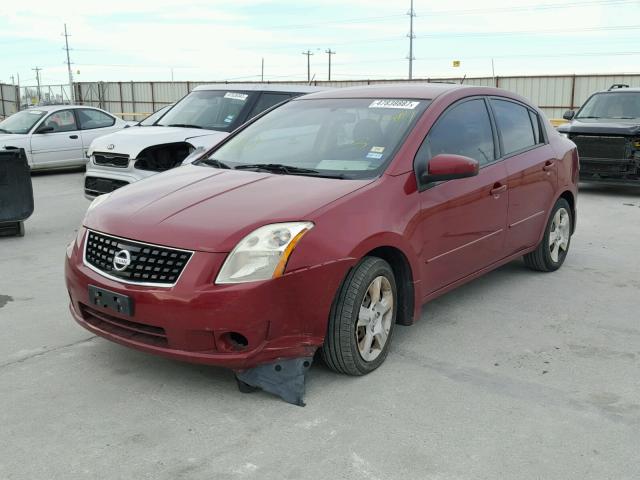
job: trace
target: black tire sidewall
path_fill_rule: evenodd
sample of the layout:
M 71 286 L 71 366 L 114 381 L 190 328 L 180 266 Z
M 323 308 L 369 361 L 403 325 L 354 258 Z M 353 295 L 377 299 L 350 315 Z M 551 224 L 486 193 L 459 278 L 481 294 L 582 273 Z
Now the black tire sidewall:
M 350 339 L 351 353 L 356 367 L 361 374 L 366 374 L 376 369 L 383 363 L 387 356 L 392 339 L 396 320 L 398 304 L 397 288 L 393 271 L 387 262 L 381 259 L 376 259 L 376 262 L 368 268 L 357 292 L 356 297 L 351 314 Z M 390 282 L 394 301 L 393 314 L 389 334 L 383 350 L 375 360 L 368 362 L 361 357 L 356 340 L 356 328 L 360 307 L 370 284 L 375 278 L 382 275 Z M 353 277 L 351 283 L 347 288 L 354 288 Z
M 544 261 L 548 271 L 554 271 L 560 268 L 564 262 L 568 253 L 570 247 L 572 234 L 573 216 L 571 208 L 568 202 L 564 198 L 560 198 L 556 203 L 550 214 L 544 234 L 544 237 L 542 243 Z M 551 257 L 549 246 L 549 235 L 555 213 L 563 207 L 567 212 L 569 216 L 570 228 L 571 229 L 567 245 L 567 249 L 559 252 L 559 261 L 555 263 Z

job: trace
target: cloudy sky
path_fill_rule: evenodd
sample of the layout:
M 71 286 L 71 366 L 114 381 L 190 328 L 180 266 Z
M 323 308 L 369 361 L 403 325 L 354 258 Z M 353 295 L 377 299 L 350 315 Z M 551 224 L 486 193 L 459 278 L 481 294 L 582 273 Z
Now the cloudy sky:
M 316 1 L 216 0 L 79 0 L 4 2 L 0 4 L 0 81 L 7 82 L 19 75 L 22 86 L 35 84 L 34 67 L 40 66 L 43 85 L 67 82 L 62 24 L 68 25 L 74 74 L 77 81 L 118 80 L 196 80 L 259 80 L 261 59 L 265 60 L 265 80 L 306 80 L 306 58 L 301 51 L 311 50 L 311 74 L 321 81 L 327 78 L 327 48 L 334 50 L 332 79 L 407 78 L 408 60 L 409 0 L 320 0 Z M 496 75 L 526 74 L 640 72 L 640 0 L 520 0 L 509 2 L 498 0 L 444 2 L 431 0 L 415 0 L 414 78 L 446 76 L 492 76 L 492 57 Z M 454 68 L 451 61 L 460 59 L 461 67 Z

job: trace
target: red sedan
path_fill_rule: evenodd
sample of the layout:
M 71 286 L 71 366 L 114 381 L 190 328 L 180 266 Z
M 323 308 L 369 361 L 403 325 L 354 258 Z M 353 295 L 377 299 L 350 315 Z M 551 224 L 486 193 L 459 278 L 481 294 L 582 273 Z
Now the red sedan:
M 66 279 L 74 319 L 86 329 L 123 345 L 181 360 L 234 368 L 242 389 L 259 387 L 301 404 L 305 372 L 318 348 L 327 366 L 342 374 L 363 375 L 377 368 L 387 356 L 396 323 L 409 326 L 418 318 L 423 303 L 521 256 L 533 270 L 554 271 L 564 263 L 575 226 L 578 162 L 575 145 L 555 132 L 540 110 L 512 93 L 491 88 L 415 84 L 348 88 L 312 94 L 286 103 L 243 126 L 198 161 L 97 198 L 91 206 L 75 241 L 67 248 Z

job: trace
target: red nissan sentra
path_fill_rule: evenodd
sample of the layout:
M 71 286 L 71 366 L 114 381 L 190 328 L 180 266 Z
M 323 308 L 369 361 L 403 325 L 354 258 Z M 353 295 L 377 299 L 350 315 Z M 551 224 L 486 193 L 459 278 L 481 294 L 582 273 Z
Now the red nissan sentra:
M 422 304 L 519 256 L 533 270 L 554 271 L 564 263 L 575 226 L 578 158 L 574 144 L 557 134 L 541 111 L 517 95 L 498 89 L 436 84 L 346 88 L 313 94 L 290 101 L 243 126 L 198 161 L 97 198 L 90 207 L 75 241 L 67 248 L 66 275 L 73 318 L 86 329 L 121 344 L 171 358 L 233 368 L 243 391 L 257 386 L 301 404 L 305 373 L 317 348 L 330 369 L 350 375 L 363 375 L 377 368 L 387 356 L 396 323 L 409 326 L 419 317 Z

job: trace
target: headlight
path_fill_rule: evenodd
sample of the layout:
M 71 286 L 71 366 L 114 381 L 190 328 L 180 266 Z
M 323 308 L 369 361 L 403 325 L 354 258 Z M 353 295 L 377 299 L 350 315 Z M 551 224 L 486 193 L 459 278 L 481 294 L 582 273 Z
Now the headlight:
M 111 194 L 112 193 L 107 193 L 109 194 L 103 194 L 96 197 L 90 204 L 87 210 L 88 213 L 90 211 L 106 200 Z
M 214 283 L 221 284 L 231 284 L 265 280 L 282 276 L 284 272 L 288 258 L 303 235 L 315 225 L 310 222 L 290 222 L 271 224 L 258 228 L 242 239 L 229 255 L 225 261 Z

